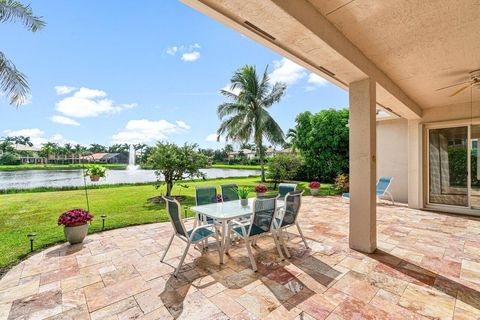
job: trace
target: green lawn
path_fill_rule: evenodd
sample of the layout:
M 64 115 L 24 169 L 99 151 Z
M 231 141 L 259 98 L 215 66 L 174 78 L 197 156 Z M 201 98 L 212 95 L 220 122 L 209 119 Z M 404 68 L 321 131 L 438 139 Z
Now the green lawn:
M 50 244 L 64 240 L 63 229 L 56 224 L 58 216 L 64 211 L 76 207 L 86 208 L 84 190 L 10 194 L 0 195 L 0 275 L 1 269 L 15 263 L 29 252 L 29 245 L 27 234 L 33 231 L 37 233 L 35 241 L 35 249 L 37 250 Z M 163 221 L 167 220 L 164 204 L 153 204 L 146 200 L 151 197 L 158 196 L 163 189 L 157 190 L 151 185 L 136 185 L 132 186 L 122 186 L 89 190 L 90 210 L 96 217 L 90 227 L 90 233 L 101 231 L 101 220 L 100 215 L 107 214 L 106 229 L 112 229 L 130 225 L 141 224 Z M 242 186 L 254 186 L 258 184 L 258 177 L 249 177 L 190 182 L 184 183 L 188 188 L 183 188 L 178 185 L 174 188 L 173 194 L 187 196 L 181 205 L 188 206 L 194 206 L 194 186 L 215 184 L 219 188 L 219 184 L 235 183 Z M 328 195 L 336 193 L 330 184 L 322 184 L 321 195 Z M 299 188 L 303 189 L 307 187 L 307 182 L 299 182 Z

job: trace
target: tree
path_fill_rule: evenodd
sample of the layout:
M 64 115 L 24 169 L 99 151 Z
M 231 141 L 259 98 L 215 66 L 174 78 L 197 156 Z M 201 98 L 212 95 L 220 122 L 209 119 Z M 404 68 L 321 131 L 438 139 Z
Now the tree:
M 88 151 L 92 152 L 93 153 L 100 153 L 107 152 L 107 148 L 105 146 L 98 144 L 93 143 L 95 144 L 90 144 L 90 148 L 89 146 Z
M 130 148 L 131 147 L 127 144 L 114 144 L 108 148 L 108 152 L 113 153 L 128 152 Z
M 218 136 L 222 135 L 228 140 L 243 142 L 253 141 L 259 150 L 259 155 L 261 170 L 261 181 L 265 182 L 263 138 L 274 144 L 283 144 L 285 140 L 283 131 L 267 110 L 272 105 L 279 102 L 286 90 L 286 85 L 280 82 L 271 85 L 268 76 L 268 65 L 260 79 L 257 75 L 255 66 L 245 66 L 235 72 L 230 81 L 230 90 L 223 89 L 219 92 L 232 101 L 220 104 L 217 109 L 217 114 L 222 122 L 217 132 Z
M 298 142 L 297 139 L 297 132 L 295 129 L 291 128 L 290 128 L 287 133 L 286 137 L 289 141 L 289 143 L 288 147 L 290 147 L 291 145 L 292 151 L 293 152 L 295 152 L 297 147 Z
M 17 106 L 24 104 L 28 100 L 29 87 L 25 75 L 19 71 L 11 61 L 0 51 L 0 92 L 4 94 L 9 100 L 10 104 Z M 39 16 L 34 16 L 30 7 L 22 4 L 20 2 L 13 0 L 0 0 L 0 22 L 13 22 L 20 21 L 29 31 L 34 32 L 40 30 L 45 26 L 45 22 Z
M 56 143 L 48 142 L 44 144 L 43 145 L 39 153 L 40 156 L 46 159 L 46 162 L 47 164 L 50 157 L 50 155 L 56 154 L 58 151 L 58 146 Z
M 0 165 L 16 165 L 20 164 L 20 160 L 16 154 L 12 152 L 6 152 L 0 155 Z
M 197 145 L 185 143 L 182 147 L 175 144 L 166 142 L 158 142 L 155 147 L 153 147 L 148 158 L 148 162 L 155 170 L 158 186 L 162 183 L 161 178 L 163 177 L 167 187 L 166 195 L 171 197 L 171 192 L 176 181 L 188 179 L 199 178 L 205 179 L 205 174 L 199 170 L 208 166 L 209 158 L 202 154 L 196 151 Z
M 338 110 L 332 109 L 327 110 L 323 110 L 315 114 L 308 112 L 300 113 L 296 118 L 297 146 L 305 162 L 307 179 L 313 179 L 333 181 L 336 176 L 343 173 L 348 173 L 349 167 L 349 128 L 347 127 L 349 114 L 347 109 Z
M 143 156 L 144 152 L 148 146 L 149 145 L 142 143 L 138 143 L 140 144 L 135 144 L 134 147 L 135 151 L 140 151 L 140 161 L 142 164 L 143 160 Z

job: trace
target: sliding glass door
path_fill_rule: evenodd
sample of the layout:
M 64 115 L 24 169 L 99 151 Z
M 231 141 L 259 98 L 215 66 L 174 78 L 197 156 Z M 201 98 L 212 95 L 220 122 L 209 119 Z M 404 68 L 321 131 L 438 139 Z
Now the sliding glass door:
M 468 151 L 468 126 L 459 126 L 455 127 L 434 129 L 430 129 L 428 136 L 429 143 L 428 147 L 429 175 L 429 203 L 434 204 L 449 205 L 465 207 L 469 207 L 468 176 L 468 168 L 469 164 Z M 478 206 L 480 207 L 480 183 L 479 190 Z

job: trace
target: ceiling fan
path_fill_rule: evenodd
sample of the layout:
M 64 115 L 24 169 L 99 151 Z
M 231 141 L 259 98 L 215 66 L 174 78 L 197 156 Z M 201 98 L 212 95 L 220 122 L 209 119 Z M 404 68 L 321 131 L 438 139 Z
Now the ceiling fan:
M 473 71 L 469 72 L 470 80 L 466 81 L 452 85 L 437 89 L 436 91 L 438 91 L 454 87 L 461 85 L 463 85 L 463 86 L 448 96 L 451 97 L 458 95 L 461 92 L 470 87 L 480 87 L 480 69 Z

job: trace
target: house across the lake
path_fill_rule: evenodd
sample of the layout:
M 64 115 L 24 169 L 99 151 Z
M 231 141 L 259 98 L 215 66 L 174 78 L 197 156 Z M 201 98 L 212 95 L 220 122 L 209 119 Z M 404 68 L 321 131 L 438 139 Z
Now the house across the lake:
M 128 157 L 129 157 L 127 152 L 121 152 L 119 153 L 96 153 L 89 155 L 88 155 L 81 157 L 82 161 L 85 162 L 106 163 L 104 164 L 128 164 Z
M 13 147 L 16 150 L 20 160 L 21 164 L 36 164 L 43 163 L 44 159 L 44 158 L 39 156 L 39 154 L 40 148 L 35 147 L 26 145 L 18 144 L 13 145 Z

